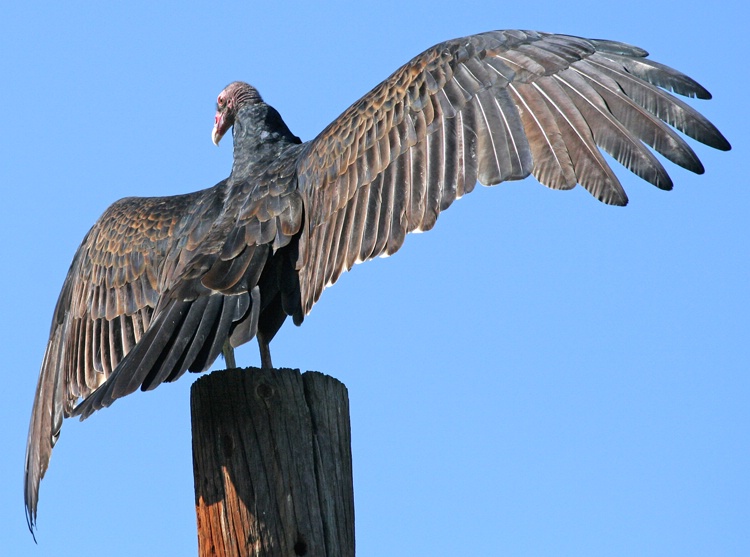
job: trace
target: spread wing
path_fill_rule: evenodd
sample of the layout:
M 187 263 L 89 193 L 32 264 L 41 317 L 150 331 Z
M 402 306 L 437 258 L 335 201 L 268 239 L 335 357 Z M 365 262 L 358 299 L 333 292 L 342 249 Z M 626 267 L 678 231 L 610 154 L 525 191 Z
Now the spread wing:
M 25 472 L 25 496 L 28 522 L 32 532 L 36 517 L 39 483 L 44 474 L 64 418 L 75 414 L 83 417 L 138 389 L 148 390 L 179 377 L 187 370 L 204 371 L 214 362 L 228 337 L 235 346 L 251 339 L 256 333 L 261 306 L 258 283 L 272 251 L 287 244 L 299 229 L 303 204 L 293 185 L 293 166 L 279 164 L 260 188 L 247 183 L 233 189 L 232 199 L 226 183 L 192 194 L 161 198 L 127 198 L 112 205 L 92 228 L 77 251 L 58 300 L 36 392 L 27 445 Z
M 729 150 L 729 143 L 707 119 L 668 92 L 710 99 L 710 93 L 689 77 L 645 58 L 646 51 L 620 43 L 524 31 L 496 31 L 441 43 L 414 58 L 336 119 L 310 145 L 298 162 L 299 187 L 308 198 L 308 220 L 300 245 L 300 280 L 304 312 L 308 312 L 325 288 L 356 263 L 398 251 L 407 232 L 431 229 L 439 214 L 478 182 L 488 186 L 533 175 L 543 184 L 554 189 L 570 189 L 579 183 L 605 204 L 626 205 L 627 199 L 623 188 L 600 152 L 601 148 L 640 177 L 663 189 L 671 189 L 671 179 L 647 145 L 673 162 L 698 174 L 704 170 L 696 154 L 672 128 L 715 148 Z

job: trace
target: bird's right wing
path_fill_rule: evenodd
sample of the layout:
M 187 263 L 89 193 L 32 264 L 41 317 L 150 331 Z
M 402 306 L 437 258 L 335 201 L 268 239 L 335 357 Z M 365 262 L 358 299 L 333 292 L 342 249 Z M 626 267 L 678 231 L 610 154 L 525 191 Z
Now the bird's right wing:
M 729 149 L 729 143 L 707 119 L 668 92 L 710 99 L 709 93 L 692 79 L 672 69 L 646 59 L 646 51 L 621 43 L 525 31 L 497 31 L 444 42 L 417 56 L 333 121 L 310 145 L 297 164 L 300 188 L 307 199 L 305 232 L 300 241 L 299 267 L 303 308 L 307 314 L 323 290 L 357 262 L 398 251 L 409 231 L 431 229 L 440 213 L 479 182 L 487 186 L 533 174 L 544 186 L 567 190 L 579 183 L 604 203 L 625 205 L 628 197 L 599 150 L 603 149 L 634 173 L 662 189 L 671 189 L 671 179 L 646 144 L 677 164 L 699 174 L 704 170 L 696 154 L 670 126 L 714 148 Z

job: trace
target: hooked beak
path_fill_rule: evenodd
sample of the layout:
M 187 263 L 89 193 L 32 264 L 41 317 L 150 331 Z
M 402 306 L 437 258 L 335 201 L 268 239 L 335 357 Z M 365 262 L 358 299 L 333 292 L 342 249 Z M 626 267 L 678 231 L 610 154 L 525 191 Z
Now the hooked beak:
M 225 108 L 224 110 L 217 111 L 215 118 L 215 124 L 212 133 L 212 140 L 215 145 L 218 146 L 220 141 L 225 134 L 234 123 L 234 117 L 233 113 Z
M 227 129 L 222 129 L 224 122 L 224 114 L 216 112 L 215 120 L 215 124 L 212 131 L 212 142 L 217 146 L 219 146 L 219 143 L 224 134 Z

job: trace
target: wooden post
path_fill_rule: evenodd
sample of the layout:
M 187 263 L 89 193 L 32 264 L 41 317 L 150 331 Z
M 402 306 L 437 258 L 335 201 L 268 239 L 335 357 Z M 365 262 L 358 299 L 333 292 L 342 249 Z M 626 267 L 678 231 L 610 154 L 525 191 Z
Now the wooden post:
M 197 380 L 191 390 L 192 427 L 195 492 L 200 557 L 218 556 L 225 557 L 265 556 L 354 557 L 354 514 L 348 398 L 346 387 L 337 380 L 316 372 L 300 374 L 298 370 L 249 368 L 214 372 Z

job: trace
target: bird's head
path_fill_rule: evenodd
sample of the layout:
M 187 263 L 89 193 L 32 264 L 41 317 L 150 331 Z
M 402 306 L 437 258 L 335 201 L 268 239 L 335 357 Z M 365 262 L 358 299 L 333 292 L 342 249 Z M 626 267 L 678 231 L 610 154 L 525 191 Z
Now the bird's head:
M 217 98 L 217 109 L 215 117 L 215 124 L 212 131 L 212 140 L 214 144 L 218 146 L 221 139 L 224 135 L 234 123 L 236 115 L 242 106 L 250 104 L 256 104 L 263 101 L 256 89 L 247 83 L 236 81 L 224 88 Z

